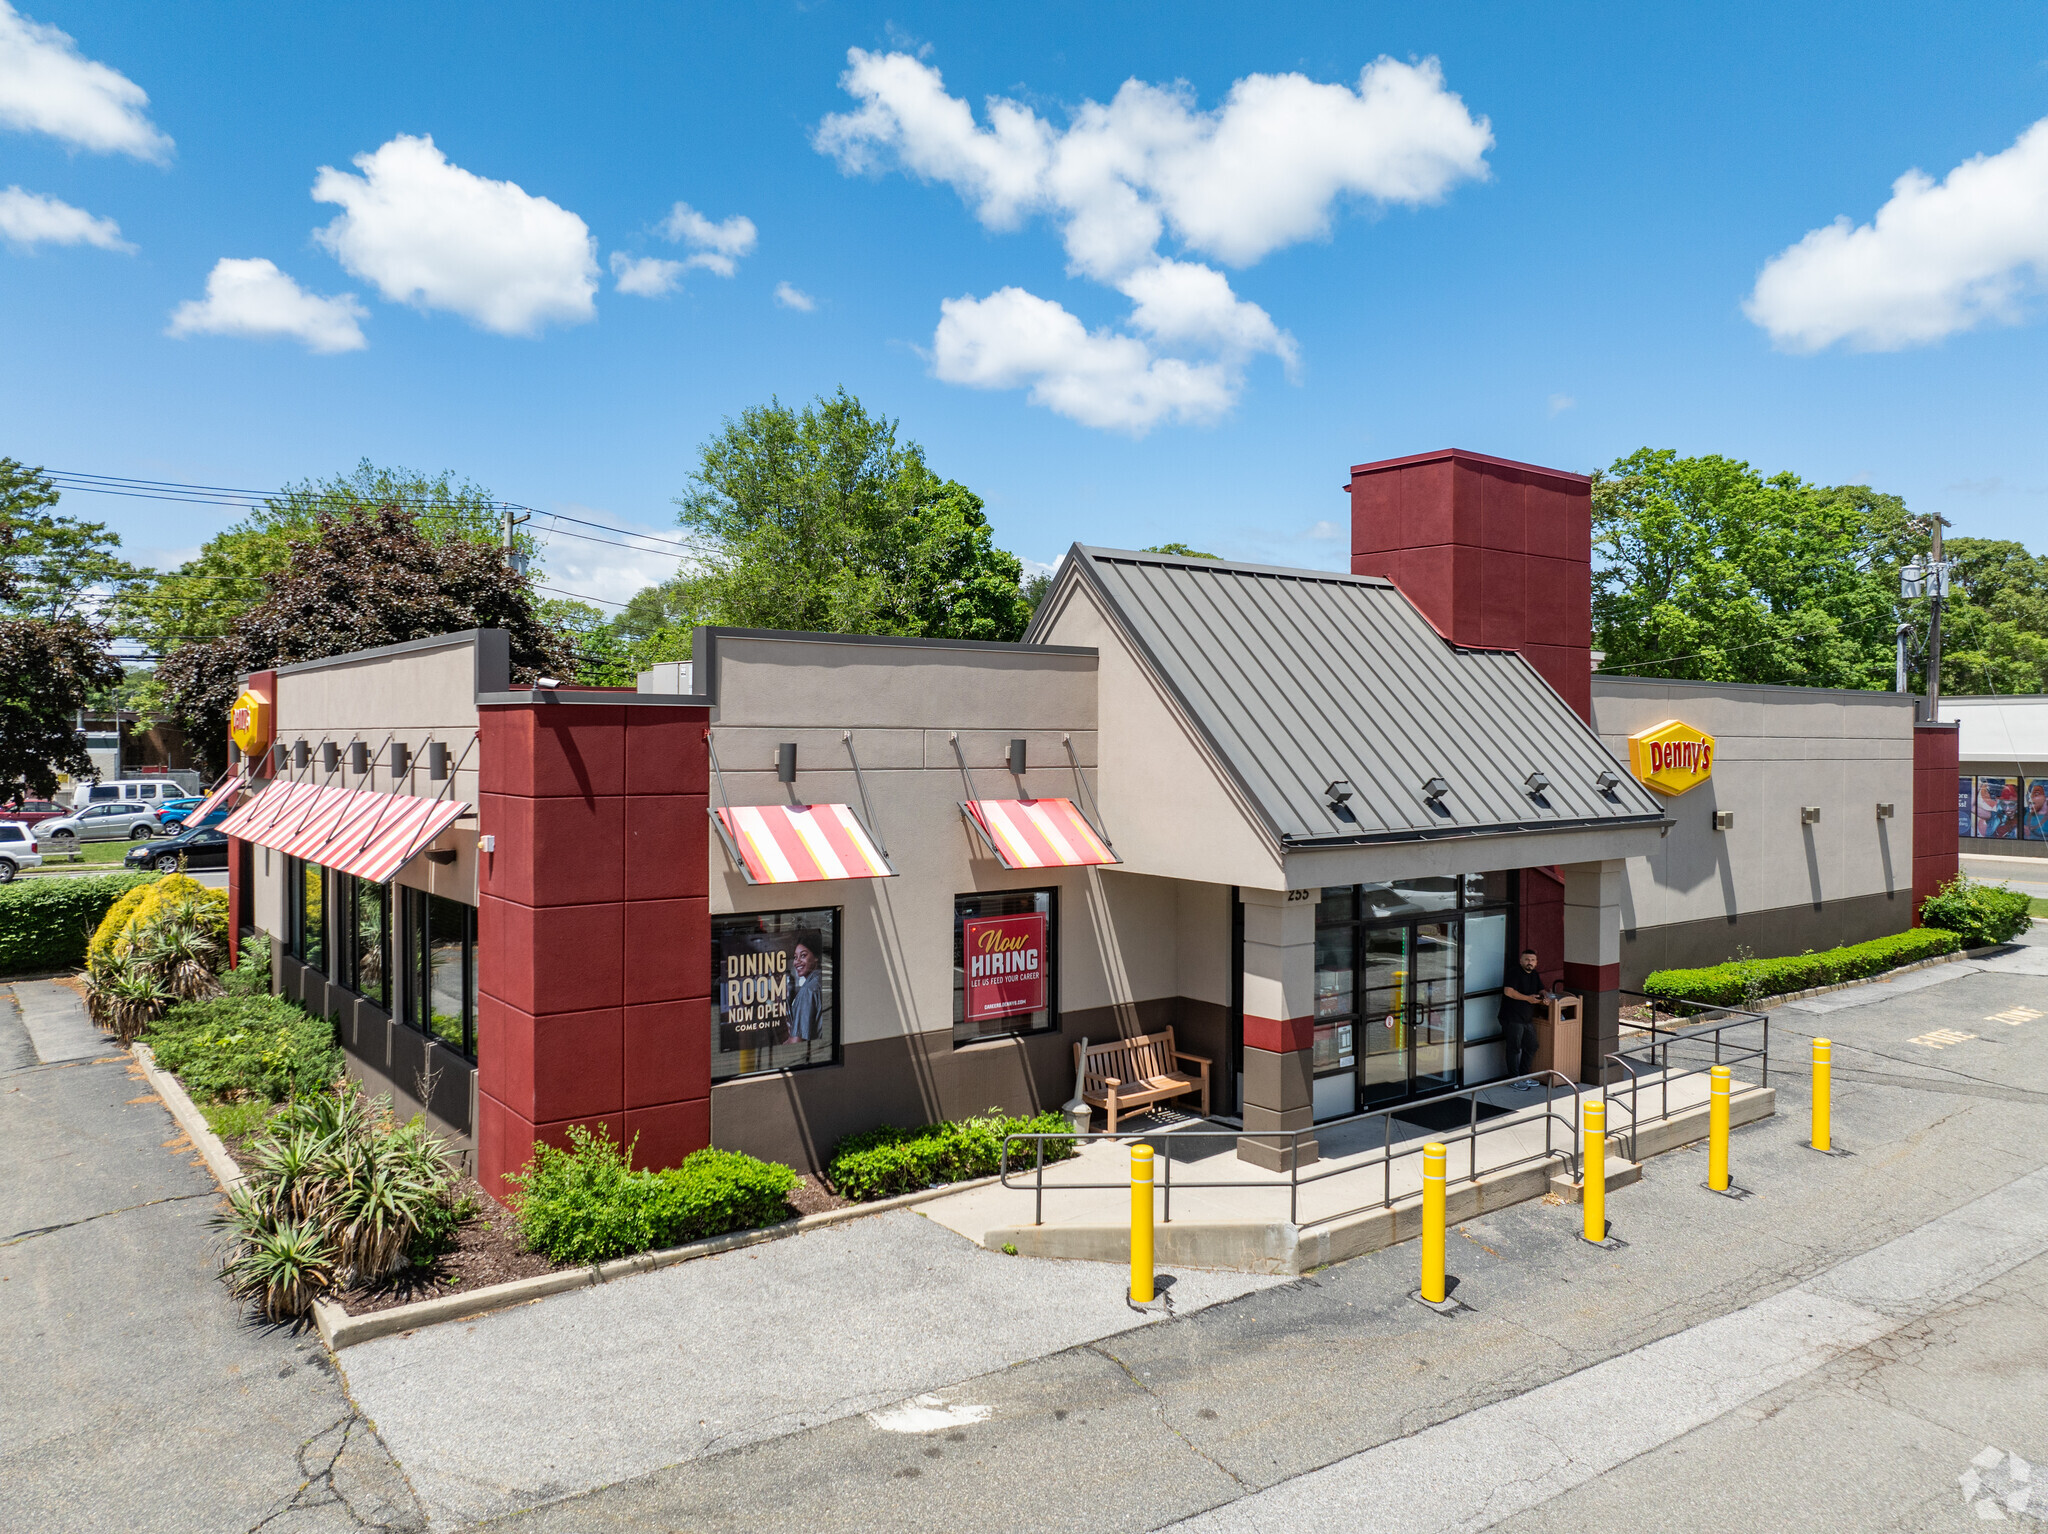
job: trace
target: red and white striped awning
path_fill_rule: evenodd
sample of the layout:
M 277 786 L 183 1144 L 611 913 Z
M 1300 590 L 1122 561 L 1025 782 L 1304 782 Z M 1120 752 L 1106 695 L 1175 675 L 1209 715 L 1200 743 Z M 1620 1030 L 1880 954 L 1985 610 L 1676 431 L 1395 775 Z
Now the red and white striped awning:
M 196 827 L 203 823 L 204 817 L 231 800 L 244 786 L 244 780 L 238 775 L 231 775 L 208 795 L 186 815 L 184 823 Z
M 1005 868 L 1018 869 L 1115 864 L 1120 862 L 1072 802 L 1064 797 L 1029 800 L 974 800 L 961 805 Z
M 465 802 L 289 781 L 276 782 L 233 814 L 218 829 L 228 835 L 373 882 L 387 883 L 407 862 L 471 807 Z
M 737 806 L 711 811 L 723 839 L 749 884 L 778 884 L 852 878 L 893 877 L 894 871 L 854 812 L 845 804 Z

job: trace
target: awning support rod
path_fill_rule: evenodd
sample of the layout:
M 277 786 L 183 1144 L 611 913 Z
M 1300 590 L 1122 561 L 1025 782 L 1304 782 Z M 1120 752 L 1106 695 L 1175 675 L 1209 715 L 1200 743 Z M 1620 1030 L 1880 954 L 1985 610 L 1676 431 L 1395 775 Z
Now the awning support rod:
M 965 799 L 971 803 L 977 798 L 957 732 L 951 732 L 949 736 L 949 741 L 953 747 L 962 777 L 965 791 Z
M 469 753 L 477 744 L 479 737 L 478 732 L 472 731 L 470 740 L 465 746 L 461 756 L 450 770 L 444 788 L 435 794 L 432 802 L 440 803 L 444 796 L 451 793 L 462 765 Z M 416 833 L 392 873 L 395 880 L 397 871 L 404 868 L 424 845 Z M 411 777 L 413 768 L 409 766 L 408 781 Z M 428 740 L 433 740 L 430 734 Z
M 745 860 L 727 827 L 731 808 L 715 746 L 713 731 L 707 727 L 705 733 L 705 741 L 713 779 L 716 785 L 720 813 L 713 813 L 710 817 L 714 828 L 732 863 L 749 886 L 756 882 L 748 868 Z
M 1108 850 L 1114 853 L 1114 844 L 1107 835 L 1105 823 L 1078 762 L 1078 757 L 1069 734 L 1063 734 L 1062 741 L 1070 760 L 1079 791 L 1086 798 L 1094 829 Z
M 852 763 L 869 833 L 874 837 L 877 848 L 886 860 L 889 855 L 865 787 L 864 778 L 854 749 L 853 732 L 849 728 L 842 737 Z

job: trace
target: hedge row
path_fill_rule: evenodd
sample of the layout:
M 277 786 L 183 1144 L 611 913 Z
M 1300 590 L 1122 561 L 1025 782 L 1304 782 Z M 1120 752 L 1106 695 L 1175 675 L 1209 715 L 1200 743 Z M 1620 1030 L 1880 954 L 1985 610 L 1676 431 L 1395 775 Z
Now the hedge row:
M 143 1035 L 161 1065 L 174 1073 L 195 1097 L 203 1101 L 250 1099 L 276 1101 L 319 1093 L 341 1073 L 341 1057 L 331 1022 L 313 1016 L 284 997 L 267 995 L 219 997 L 178 1003 Z
M 120 873 L 104 875 L 16 881 L 0 886 L 0 975 L 72 968 L 83 964 L 89 940 L 116 901 L 127 893 L 160 877 L 152 873 Z
M 1018 1133 L 1071 1134 L 1072 1125 L 1062 1112 L 1048 1111 L 1029 1118 L 1010 1118 L 994 1110 L 980 1118 L 929 1124 L 913 1130 L 886 1126 L 848 1136 L 836 1145 L 826 1170 L 833 1189 L 842 1197 L 857 1201 L 870 1201 L 916 1191 L 936 1185 L 996 1174 L 1000 1167 L 1004 1136 Z M 1046 1162 L 1066 1159 L 1076 1154 L 1073 1139 L 1044 1141 Z M 1030 1165 L 1036 1160 L 1027 1143 L 1019 1148 L 1018 1165 Z
M 1742 1006 L 1747 996 L 1767 997 L 1827 986 L 1873 975 L 1904 965 L 1958 950 L 1965 944 L 1955 931 L 1927 927 L 1830 950 L 1776 958 L 1740 960 L 1702 968 L 1662 970 L 1648 975 L 1643 984 L 1643 994 L 1665 1004 L 1693 1002 L 1724 1006 Z

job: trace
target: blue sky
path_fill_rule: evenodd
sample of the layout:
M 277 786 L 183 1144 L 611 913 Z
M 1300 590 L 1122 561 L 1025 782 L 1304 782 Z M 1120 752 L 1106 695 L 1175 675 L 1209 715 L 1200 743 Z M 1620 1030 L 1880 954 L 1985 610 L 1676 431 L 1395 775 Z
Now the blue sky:
M 1003 545 L 1043 563 L 1076 540 L 1129 546 L 1176 538 L 1234 556 L 1341 568 L 1349 464 L 1449 445 L 1585 471 L 1644 444 L 1726 453 L 1826 482 L 1870 482 L 1973 533 L 2048 545 L 2048 440 L 2040 297 L 2047 255 L 2048 119 L 2048 15 L 2033 7 L 1038 6 L 976 7 L 112 6 L 33 0 L 1 19 L 0 321 L 0 453 L 57 469 L 262 489 L 371 460 L 468 475 L 507 500 L 627 525 L 665 528 L 702 438 L 749 404 L 848 387 L 925 445 L 933 466 L 983 494 Z M 175 558 L 233 519 L 231 510 L 71 496 L 65 509 L 111 521 L 142 557 Z M 551 585 L 618 601 L 666 561 L 562 541 L 550 550 Z M 988 97 L 1008 99 L 1006 138 L 991 134 Z

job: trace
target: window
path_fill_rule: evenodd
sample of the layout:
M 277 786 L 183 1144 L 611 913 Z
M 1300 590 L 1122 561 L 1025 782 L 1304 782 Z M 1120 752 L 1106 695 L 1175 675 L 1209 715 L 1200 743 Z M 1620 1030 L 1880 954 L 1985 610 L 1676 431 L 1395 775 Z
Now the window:
M 331 895 L 337 919 L 334 924 L 335 954 L 334 977 L 354 992 L 382 1007 L 390 1008 L 390 899 L 387 887 L 340 873 L 333 874 Z
M 447 898 L 410 888 L 402 890 L 407 974 L 405 1003 L 400 1015 L 403 1022 L 472 1060 L 476 1059 L 476 949 L 477 915 L 475 908 Z
M 290 949 L 294 957 L 311 968 L 326 972 L 325 917 L 325 870 L 318 865 L 293 858 L 286 858 L 287 893 L 290 904 Z
M 954 926 L 954 1039 L 956 1046 L 987 1038 L 1046 1031 L 1056 1026 L 1054 889 L 987 892 L 956 896 Z
M 712 917 L 715 1031 L 711 1079 L 721 1081 L 751 1074 L 833 1064 L 837 1057 L 837 937 L 840 912 L 830 908 Z

